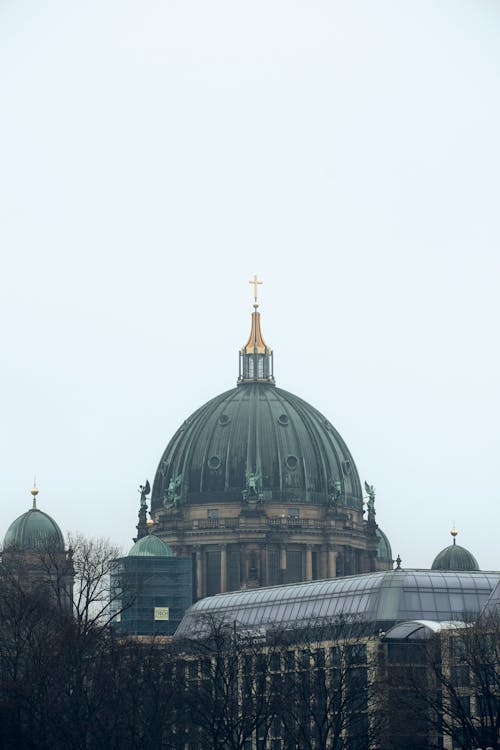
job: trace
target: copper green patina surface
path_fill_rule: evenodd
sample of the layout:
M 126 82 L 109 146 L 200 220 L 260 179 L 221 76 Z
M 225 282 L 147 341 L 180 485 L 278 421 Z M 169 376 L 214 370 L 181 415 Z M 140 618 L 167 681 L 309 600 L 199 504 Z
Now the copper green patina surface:
M 49 547 L 59 551 L 64 551 L 64 539 L 61 531 L 58 525 L 49 515 L 38 509 L 33 508 L 20 516 L 10 525 L 5 535 L 4 542 L 4 549 L 12 548 L 21 549 L 37 549 Z
M 468 571 L 475 571 L 480 569 L 477 561 L 473 554 L 465 548 L 456 544 L 452 544 L 443 550 L 437 555 L 432 564 L 432 570 Z
M 258 502 L 278 501 L 282 500 L 344 506 L 361 510 L 363 501 L 360 480 L 352 457 L 343 439 L 323 414 L 302 399 L 267 382 L 245 382 L 211 400 L 192 414 L 177 431 L 164 452 L 157 471 L 152 492 L 152 510 L 191 503 L 245 500 L 250 497 Z
M 388 538 L 381 528 L 377 526 L 376 533 L 378 539 L 377 556 L 378 559 L 386 561 L 392 561 L 392 551 L 390 543 Z
M 140 539 L 133 545 L 128 554 L 129 557 L 160 557 L 173 556 L 173 552 L 167 544 L 157 536 L 151 534 Z

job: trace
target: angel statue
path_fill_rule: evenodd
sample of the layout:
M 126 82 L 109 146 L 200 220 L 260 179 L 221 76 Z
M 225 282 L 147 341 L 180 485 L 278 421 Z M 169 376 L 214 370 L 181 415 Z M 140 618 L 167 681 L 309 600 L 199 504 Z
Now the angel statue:
M 147 503 L 146 498 L 150 493 L 150 484 L 148 480 L 146 480 L 145 485 L 141 485 L 139 486 L 140 498 L 140 502 L 141 508 L 143 508 L 147 507 Z
M 167 491 L 165 495 L 163 505 L 167 508 L 177 508 L 181 499 L 182 481 L 184 475 L 180 474 L 173 477 L 173 475 L 170 479 Z
M 245 478 L 246 482 L 245 487 L 242 493 L 243 500 L 246 502 L 256 501 L 257 502 L 262 502 L 263 494 L 260 490 L 260 472 L 252 472 L 247 469 L 245 473 Z
M 365 490 L 367 494 L 368 498 L 367 505 L 368 517 L 372 519 L 375 515 L 375 489 L 373 485 L 369 485 L 365 480 L 364 484 Z

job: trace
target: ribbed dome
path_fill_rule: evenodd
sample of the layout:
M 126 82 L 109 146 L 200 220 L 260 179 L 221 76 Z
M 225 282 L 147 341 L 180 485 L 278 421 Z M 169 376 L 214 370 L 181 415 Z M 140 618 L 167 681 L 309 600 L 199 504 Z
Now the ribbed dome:
M 479 566 L 474 556 L 467 549 L 456 544 L 452 544 L 440 552 L 433 561 L 431 568 L 433 570 L 466 571 L 475 571 L 479 570 Z
M 290 501 L 341 505 L 362 510 L 362 492 L 358 474 L 352 456 L 340 435 L 322 414 L 297 396 L 274 386 L 271 382 L 248 381 L 212 399 L 186 420 L 169 443 L 159 464 L 153 487 L 151 506 L 153 510 L 185 503 L 239 501 L 249 495 L 263 501 Z
M 4 549 L 14 548 L 23 550 L 36 549 L 45 549 L 50 548 L 56 551 L 64 551 L 64 539 L 61 531 L 58 525 L 49 515 L 38 509 L 34 508 L 19 516 L 9 527 L 4 538 Z
M 173 556 L 173 552 L 167 544 L 157 536 L 151 534 L 141 538 L 133 545 L 128 554 L 128 556 L 152 556 L 156 557 L 163 556 Z
M 390 543 L 388 538 L 384 532 L 377 526 L 376 533 L 378 539 L 377 558 L 380 560 L 388 561 L 392 561 L 392 551 Z

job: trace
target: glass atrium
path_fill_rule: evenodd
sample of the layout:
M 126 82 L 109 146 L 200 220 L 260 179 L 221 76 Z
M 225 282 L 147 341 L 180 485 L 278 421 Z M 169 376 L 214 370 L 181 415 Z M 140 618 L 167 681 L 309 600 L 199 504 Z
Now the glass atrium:
M 202 637 L 207 631 L 210 621 L 223 621 L 238 629 L 270 631 L 274 629 L 298 628 L 319 622 L 323 623 L 343 617 L 370 624 L 374 630 L 408 620 L 466 620 L 478 616 L 500 579 L 500 572 L 463 572 L 420 570 L 393 570 L 368 574 L 220 594 L 200 600 L 189 608 L 176 631 L 176 637 Z

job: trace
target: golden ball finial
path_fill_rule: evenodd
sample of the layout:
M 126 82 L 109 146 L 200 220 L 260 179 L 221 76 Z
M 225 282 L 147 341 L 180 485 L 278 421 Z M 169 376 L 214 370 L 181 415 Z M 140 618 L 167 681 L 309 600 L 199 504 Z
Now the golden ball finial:
M 458 532 L 454 526 L 450 532 L 451 535 L 454 539 L 458 534 Z
M 148 519 L 146 522 L 147 525 L 150 529 L 154 524 L 154 520 L 152 519 Z
M 30 492 L 31 492 L 33 498 L 33 502 L 32 506 L 33 510 L 37 510 L 36 502 L 36 498 L 39 492 L 39 491 L 36 485 L 36 479 L 32 488 Z

